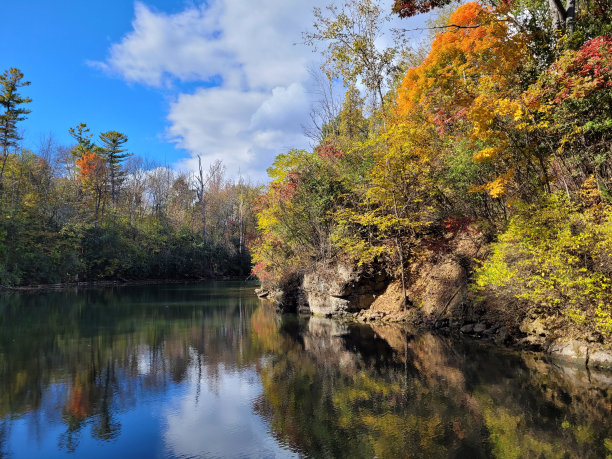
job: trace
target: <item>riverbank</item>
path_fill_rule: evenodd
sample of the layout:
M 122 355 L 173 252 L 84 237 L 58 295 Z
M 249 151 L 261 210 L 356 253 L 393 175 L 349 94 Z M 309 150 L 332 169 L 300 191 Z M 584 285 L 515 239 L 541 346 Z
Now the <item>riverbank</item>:
M 318 263 L 300 273 L 285 277 L 285 282 L 275 288 L 262 288 L 257 291 L 259 296 L 271 300 L 279 310 L 286 312 L 299 312 L 365 323 L 404 323 L 424 329 L 465 336 L 476 340 L 493 342 L 497 345 L 546 353 L 556 360 L 569 362 L 591 369 L 612 370 L 612 341 L 607 334 L 569 314 L 562 308 L 548 307 L 497 292 L 480 293 L 471 288 L 474 260 L 487 252 L 486 239 L 474 232 L 464 232 L 447 241 L 447 251 L 425 253 L 410 269 L 404 293 L 401 283 L 390 279 L 379 271 L 355 267 L 349 263 L 336 262 Z
M 0 285 L 0 291 L 33 291 L 56 290 L 75 288 L 104 287 L 123 286 L 157 285 L 168 284 L 191 284 L 206 281 L 243 281 L 250 280 L 253 276 L 220 276 L 216 277 L 185 279 L 155 279 L 133 280 L 124 279 L 118 280 L 107 280 L 44 284 L 39 284 L 19 286 L 14 286 Z

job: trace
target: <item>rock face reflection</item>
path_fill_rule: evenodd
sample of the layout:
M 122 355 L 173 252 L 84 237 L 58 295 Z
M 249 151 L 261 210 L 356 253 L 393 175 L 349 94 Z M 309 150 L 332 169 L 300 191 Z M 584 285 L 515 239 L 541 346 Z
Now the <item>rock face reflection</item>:
M 271 311 L 269 320 L 278 322 L 277 341 L 283 342 L 286 352 L 275 354 L 260 371 L 265 392 L 256 405 L 257 411 L 270 422 L 278 439 L 290 444 L 294 450 L 316 457 L 578 457 L 604 457 L 612 452 L 612 394 L 607 374 L 596 375 L 575 367 L 559 368 L 546 363 L 539 355 L 507 352 L 477 343 L 457 341 L 427 333 L 415 334 L 399 326 L 348 325 L 322 318 L 313 318 L 297 324 L 294 317 L 273 318 Z
M 74 453 L 80 456 L 248 457 L 301 455 L 311 457 L 604 457 L 612 453 L 612 375 L 550 365 L 539 354 L 520 354 L 469 341 L 461 341 L 391 325 L 357 325 L 322 318 L 279 315 L 252 296 L 252 285 L 228 283 L 187 286 L 146 287 L 0 296 L 0 457 L 51 457 Z

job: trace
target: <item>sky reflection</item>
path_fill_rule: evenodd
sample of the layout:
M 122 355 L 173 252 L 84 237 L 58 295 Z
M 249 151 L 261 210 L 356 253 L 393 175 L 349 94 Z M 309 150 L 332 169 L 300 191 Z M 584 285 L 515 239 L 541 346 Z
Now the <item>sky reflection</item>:
M 166 449 L 170 456 L 179 457 L 296 457 L 291 452 L 284 448 L 270 435 L 269 428 L 263 419 L 253 414 L 253 403 L 262 393 L 262 388 L 255 371 L 251 369 L 236 371 L 221 368 L 213 385 L 206 375 L 199 377 L 196 369 L 192 368 L 187 390 L 169 403 L 166 415 L 167 428 L 163 436 Z

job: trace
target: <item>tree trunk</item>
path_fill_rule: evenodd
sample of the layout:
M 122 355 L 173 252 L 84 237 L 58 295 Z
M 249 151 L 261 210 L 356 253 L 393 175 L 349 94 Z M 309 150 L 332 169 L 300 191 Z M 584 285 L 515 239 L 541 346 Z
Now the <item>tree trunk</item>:
M 552 21 L 552 25 L 553 31 L 558 31 L 562 29 L 565 23 L 567 16 L 565 9 L 560 0 L 549 0 L 549 7 Z
M 571 34 L 572 33 L 574 32 L 575 20 L 575 0 L 567 0 L 566 13 L 566 26 L 567 32 Z

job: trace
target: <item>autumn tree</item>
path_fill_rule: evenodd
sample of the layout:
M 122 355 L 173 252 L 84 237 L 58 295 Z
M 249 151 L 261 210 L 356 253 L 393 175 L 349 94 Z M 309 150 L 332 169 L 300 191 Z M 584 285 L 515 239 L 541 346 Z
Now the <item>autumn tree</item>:
M 76 165 L 79 170 L 79 176 L 83 189 L 92 197 L 94 209 L 94 214 L 96 225 L 104 211 L 108 170 L 105 160 L 94 152 L 84 153 L 76 162 Z
M 532 184 L 532 179 L 546 181 L 546 162 L 529 137 L 514 128 L 519 124 L 523 106 L 520 97 L 522 91 L 521 78 L 530 58 L 525 35 L 511 30 L 506 22 L 499 20 L 508 12 L 503 8 L 496 10 L 485 8 L 473 1 L 459 7 L 450 17 L 449 21 L 462 27 L 438 33 L 432 44 L 430 52 L 421 65 L 409 69 L 398 91 L 398 111 L 408 116 L 415 111 L 423 113 L 425 122 L 438 128 L 438 134 L 450 139 L 462 138 L 473 152 L 473 160 L 483 165 L 495 163 L 495 172 L 480 184 L 474 184 L 471 191 L 488 193 L 491 198 L 498 199 L 507 194 L 514 183 L 526 191 Z
M 558 186 L 568 194 L 577 191 L 590 176 L 594 179 L 597 189 L 608 196 L 612 191 L 612 115 L 610 109 L 612 102 L 612 39 L 608 37 L 599 37 L 589 41 L 577 50 L 567 50 L 559 58 L 522 96 L 525 108 L 520 119 L 523 123 L 519 125 L 521 131 L 536 138 L 543 147 L 543 153 L 552 160 L 552 174 L 559 182 Z
M 405 302 L 407 281 L 406 270 L 424 234 L 432 223 L 435 207 L 433 198 L 435 191 L 430 174 L 427 147 L 431 146 L 429 139 L 434 132 L 416 121 L 412 124 L 395 119 L 392 112 L 386 114 L 385 127 L 365 141 L 353 144 L 359 157 L 371 157 L 371 164 L 366 173 L 363 185 L 356 189 L 358 200 L 336 211 L 334 216 L 336 223 L 333 238 L 335 244 L 360 265 L 367 265 L 381 261 L 392 270 L 394 276 L 400 280 Z
M 369 123 L 364 114 L 364 100 L 356 87 L 353 85 L 346 89 L 344 101 L 338 116 L 338 136 L 352 142 L 363 140 L 367 138 L 369 130 Z
M 277 280 L 285 274 L 302 269 L 310 263 L 333 256 L 335 249 L 329 238 L 334 225 L 333 212 L 336 202 L 347 190 L 348 182 L 343 181 L 344 165 L 341 153 L 331 144 L 324 144 L 312 154 L 303 150 L 293 150 L 277 156 L 272 166 L 267 171 L 272 180 L 257 204 L 258 211 L 257 216 L 259 235 L 253 251 L 253 258 L 256 274 L 264 281 Z
M 395 0 L 392 9 L 393 12 L 397 14 L 402 18 L 411 17 L 419 14 L 426 13 L 434 9 L 448 5 L 458 0 L 412 0 L 408 1 L 402 0 Z
M 11 68 L 0 75 L 0 106 L 3 110 L 0 116 L 0 146 L 2 149 L 2 164 L 0 168 L 0 184 L 3 177 L 10 149 L 16 147 L 21 138 L 17 130 L 17 122 L 24 120 L 26 115 L 32 111 L 23 107 L 23 105 L 31 102 L 30 98 L 21 96 L 18 92 L 19 88 L 29 86 L 31 82 L 23 81 L 24 74 L 17 68 Z

